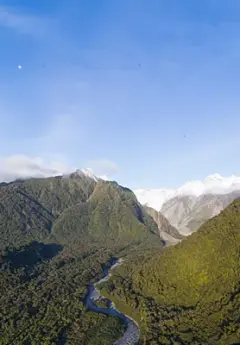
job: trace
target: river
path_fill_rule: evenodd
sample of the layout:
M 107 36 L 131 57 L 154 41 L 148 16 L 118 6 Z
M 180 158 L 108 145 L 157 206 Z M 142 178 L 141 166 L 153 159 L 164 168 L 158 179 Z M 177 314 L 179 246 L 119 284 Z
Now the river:
M 109 280 L 111 275 L 111 271 L 122 263 L 123 261 L 122 259 L 112 260 L 112 264 L 109 269 L 104 269 L 105 276 L 101 279 L 95 283 L 88 286 L 88 291 L 86 296 L 85 303 L 86 307 L 90 310 L 97 313 L 102 313 L 102 314 L 115 316 L 123 320 L 126 326 L 126 330 L 123 336 L 112 345 L 139 345 L 140 331 L 138 324 L 133 319 L 117 310 L 113 302 L 100 295 L 100 293 L 96 287 L 96 286 Z M 95 302 L 99 300 L 104 300 L 107 304 L 107 308 L 98 307 Z

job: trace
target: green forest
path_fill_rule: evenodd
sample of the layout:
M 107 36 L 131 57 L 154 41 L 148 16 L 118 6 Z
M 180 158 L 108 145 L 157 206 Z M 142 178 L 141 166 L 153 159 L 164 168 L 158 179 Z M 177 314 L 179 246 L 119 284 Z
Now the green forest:
M 85 309 L 84 302 L 88 284 L 97 280 L 103 276 L 103 267 L 114 257 L 120 257 L 152 247 L 163 247 L 156 224 L 140 205 L 131 191 L 111 182 L 96 182 L 83 175 L 73 174 L 68 178 L 59 177 L 44 179 L 34 179 L 1 185 L 0 190 L 0 295 L 0 344 L 5 345 L 76 344 L 92 345 L 111 344 L 123 334 L 125 327 L 119 319 L 91 312 Z
M 139 323 L 141 334 L 140 345 L 169 345 L 188 344 L 231 345 L 240 343 L 240 199 L 236 200 L 218 216 L 208 221 L 195 233 L 174 247 L 166 247 L 160 238 L 158 226 L 145 208 L 140 205 L 132 191 L 113 182 L 95 181 L 83 174 L 75 173 L 67 177 L 59 177 L 19 181 L 0 185 L 0 345 L 111 345 L 123 335 L 126 326 L 118 318 L 90 312 L 84 304 L 88 285 L 100 279 L 104 274 L 104 267 L 109 264 L 113 258 L 124 258 L 123 264 L 114 271 L 110 280 L 100 286 L 102 294 L 113 301 L 120 311 L 130 316 Z
M 169 247 L 160 255 L 155 252 L 147 255 L 146 251 L 139 259 L 134 257 L 117 270 L 109 282 L 102 287 L 102 293 L 113 300 L 122 310 L 139 322 L 142 332 L 142 344 L 194 344 L 206 344 L 231 345 L 240 343 L 240 209 L 240 199 L 237 199 L 218 216 L 208 221 L 195 233 L 174 247 Z

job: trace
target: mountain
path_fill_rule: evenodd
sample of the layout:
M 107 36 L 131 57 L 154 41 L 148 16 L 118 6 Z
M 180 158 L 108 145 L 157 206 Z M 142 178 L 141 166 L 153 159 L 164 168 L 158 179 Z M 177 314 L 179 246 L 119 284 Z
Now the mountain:
M 182 196 L 176 197 L 170 200 L 163 204 L 161 211 L 165 216 L 174 226 L 178 228 L 180 233 L 184 235 L 188 235 L 195 231 L 207 220 L 217 215 L 235 199 L 240 197 L 240 191 L 237 191 L 226 194 L 219 195 L 209 194 L 198 196 Z
M 118 244 L 123 244 L 123 240 L 129 244 L 134 241 L 138 244 L 143 238 L 146 243 L 148 238 L 153 238 L 153 243 L 159 235 L 157 225 L 152 223 L 151 218 L 146 211 L 139 203 L 131 190 L 120 186 L 115 182 L 104 181 L 85 171 L 78 170 L 68 176 L 61 176 L 46 178 L 38 178 L 14 182 L 0 186 L 0 231 L 1 235 L 0 248 L 7 246 L 19 246 L 34 240 L 42 240 L 50 236 L 58 241 L 77 242 L 83 244 L 86 240 L 87 244 L 108 241 L 114 244 L 118 238 Z
M 39 240 L 43 239 L 49 235 L 54 222 L 62 212 L 80 202 L 86 201 L 96 185 L 95 181 L 82 173 L 81 175 L 77 174 L 73 174 L 66 178 L 61 176 L 49 178 L 35 179 L 31 179 L 24 181 L 18 181 L 7 184 L 0 187 L 0 231 L 1 235 L 0 242 L 0 248 L 7 246 L 18 246 L 34 240 Z
M 195 196 L 197 197 L 202 195 L 211 194 L 217 195 L 228 194 L 235 191 L 240 191 L 240 177 L 234 176 L 227 177 L 223 177 L 218 174 L 213 174 L 206 177 L 204 181 L 190 181 L 186 183 L 180 187 L 176 189 L 136 189 L 134 192 L 138 199 L 141 204 L 149 206 L 159 211 L 160 211 L 164 203 L 173 198 L 181 196 Z
M 102 180 L 85 171 L 77 171 L 67 176 L 62 176 L 24 180 L 0 185 L 0 192 L 0 320 L 1 345 L 15 344 L 20 345 L 26 344 L 79 345 L 110 345 L 120 337 L 126 326 L 120 319 L 87 311 L 84 303 L 88 285 L 102 278 L 105 267 L 109 265 L 115 257 L 120 257 L 148 250 L 163 250 L 163 242 L 160 238 L 157 225 L 137 200 L 132 191 L 113 182 Z
M 141 344 L 210 345 L 229 345 L 240 344 L 240 321 L 239 317 L 240 303 L 240 199 L 237 199 L 217 216 L 209 220 L 196 232 L 177 245 L 169 247 L 161 254 L 154 251 L 150 254 L 144 253 L 138 258 L 129 258 L 128 264 L 121 266 L 106 285 L 102 287 L 104 295 L 111 298 L 118 307 L 139 322 L 142 331 L 141 338 Z
M 186 236 L 197 230 L 205 221 L 216 215 L 232 202 L 236 198 L 240 196 L 240 177 L 233 176 L 225 178 L 220 176 L 219 174 L 209 175 L 204 181 L 191 181 L 186 183 L 176 190 L 166 189 L 144 190 L 135 190 L 135 194 L 140 202 L 144 205 L 147 205 L 161 212 L 173 226 L 177 228 L 180 233 Z
M 75 206 L 65 211 L 56 222 L 53 227 L 53 233 L 58 239 L 64 242 L 65 238 L 69 242 L 69 235 L 76 245 L 77 242 L 85 243 L 89 246 L 94 244 L 105 246 L 112 248 L 135 245 L 142 243 L 146 245 L 149 240 L 152 244 L 156 241 L 160 244 L 158 229 L 156 225 L 152 223 L 148 214 L 138 202 L 132 191 L 119 185 L 115 182 L 110 182 L 98 181 L 93 192 L 85 203 L 79 203 Z
M 172 245 L 170 244 L 175 244 L 181 241 L 184 237 L 178 231 L 175 227 L 170 224 L 170 223 L 164 215 L 150 207 L 146 206 L 145 207 L 145 208 L 148 213 L 153 219 L 156 223 L 158 227 L 160 236 L 166 243 L 167 244 Z
M 123 265 L 117 269 L 116 274 L 103 289 L 106 296 L 111 296 L 121 311 L 134 317 L 140 325 L 142 337 L 140 344 L 210 344 L 231 345 L 239 339 L 239 253 L 240 203 L 238 199 L 220 214 L 203 225 L 199 231 L 181 241 L 182 237 L 176 228 L 160 213 L 149 207 L 141 205 L 132 191 L 116 183 L 97 177 L 89 170 L 78 170 L 70 175 L 14 181 L 0 185 L 0 322 L 1 345 L 53 344 L 78 345 L 109 345 L 114 343 L 124 331 L 126 326 L 120 319 L 87 311 L 84 302 L 88 285 L 102 278 L 105 270 L 115 258 L 124 258 Z M 209 195 L 202 194 L 205 202 L 209 204 Z M 164 245 L 163 240 L 168 244 L 177 244 L 170 247 Z

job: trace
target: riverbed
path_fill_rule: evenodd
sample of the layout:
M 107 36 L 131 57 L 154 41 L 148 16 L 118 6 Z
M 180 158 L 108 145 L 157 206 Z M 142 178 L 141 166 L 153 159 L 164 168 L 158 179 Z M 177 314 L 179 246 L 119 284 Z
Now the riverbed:
M 104 272 L 105 276 L 101 279 L 93 284 L 88 285 L 88 291 L 86 296 L 85 303 L 86 307 L 93 312 L 100 313 L 107 315 L 111 315 L 120 318 L 124 322 L 126 326 L 126 330 L 123 336 L 112 345 L 138 345 L 140 336 L 140 329 L 136 321 L 133 320 L 133 319 L 117 310 L 113 302 L 101 295 L 98 289 L 97 290 L 97 285 L 101 284 L 109 280 L 112 270 L 122 264 L 123 260 L 121 259 L 117 259 L 112 261 L 110 268 L 106 269 L 105 267 Z M 96 302 L 100 300 L 106 302 L 107 308 L 97 307 Z

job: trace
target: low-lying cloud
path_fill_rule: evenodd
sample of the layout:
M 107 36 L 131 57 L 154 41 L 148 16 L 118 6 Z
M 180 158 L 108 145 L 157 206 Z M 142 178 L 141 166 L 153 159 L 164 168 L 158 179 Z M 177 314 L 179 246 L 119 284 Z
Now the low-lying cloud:
M 77 169 L 64 163 L 60 161 L 46 161 L 41 158 L 37 157 L 31 157 L 24 155 L 13 155 L 6 157 L 0 157 L 0 182 L 9 182 L 13 181 L 17 179 L 38 178 L 43 178 L 62 175 L 67 175 L 71 173 Z M 104 180 L 109 180 L 107 172 L 111 174 L 117 170 L 117 166 L 113 162 L 107 161 L 99 161 L 101 160 L 92 162 L 94 164 L 89 168 L 83 170 L 86 174 L 96 176 Z M 96 171 L 92 168 L 99 168 Z M 96 164 L 97 161 L 100 165 Z
M 92 168 L 96 175 L 97 174 L 99 176 L 110 176 L 118 172 L 119 169 L 116 163 L 106 159 L 99 159 L 95 160 L 92 160 L 88 161 L 86 165 Z
M 37 157 L 33 158 L 23 155 L 14 155 L 7 157 L 0 157 L 0 182 L 8 182 L 12 181 L 16 179 L 35 177 L 47 177 L 60 175 L 69 173 L 74 169 L 61 162 L 47 162 L 42 159 Z

